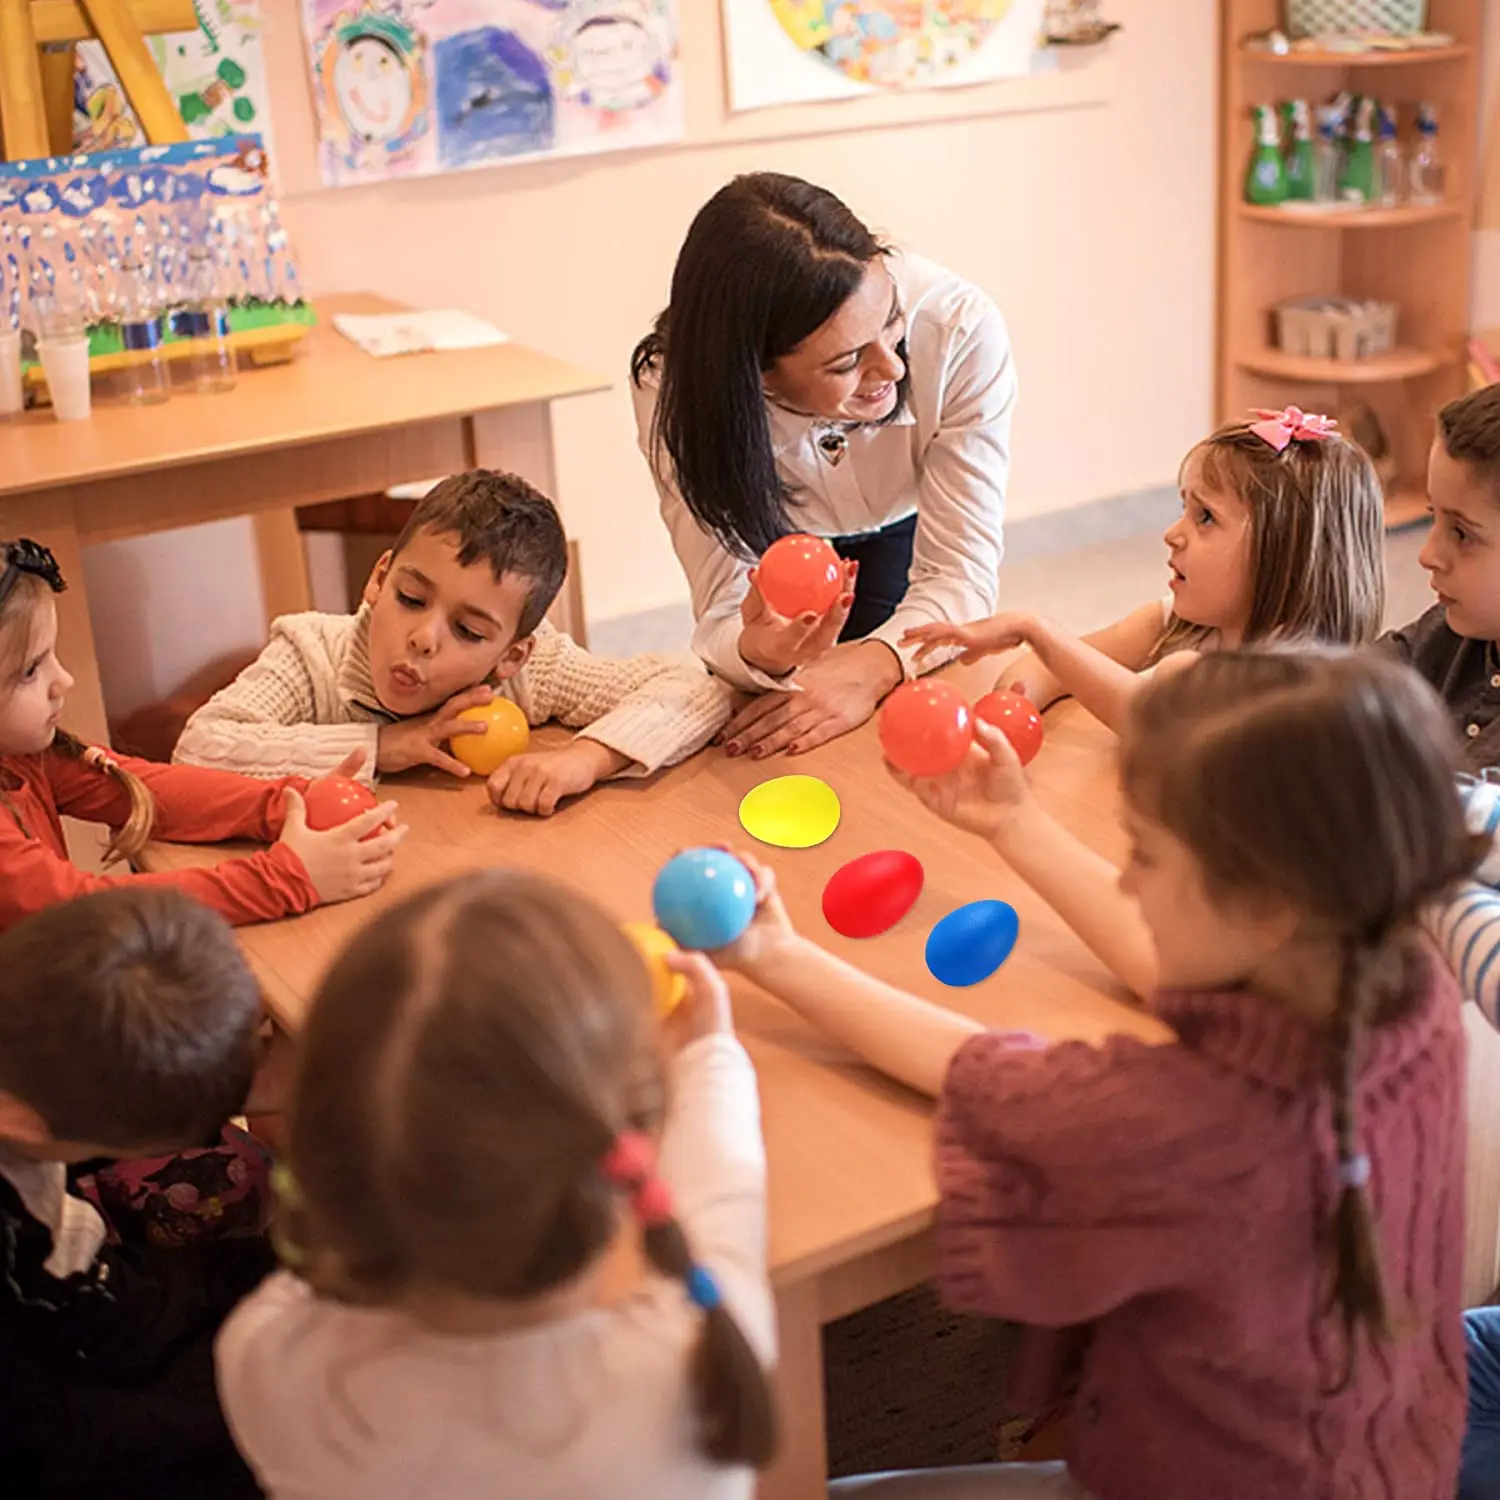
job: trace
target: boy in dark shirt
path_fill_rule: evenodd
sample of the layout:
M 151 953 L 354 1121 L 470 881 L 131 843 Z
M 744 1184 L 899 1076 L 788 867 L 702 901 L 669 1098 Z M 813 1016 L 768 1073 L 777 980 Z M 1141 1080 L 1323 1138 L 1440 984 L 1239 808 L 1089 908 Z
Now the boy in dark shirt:
M 0 936 L 0 1492 L 20 1497 L 240 1500 L 259 1493 L 234 1449 L 217 1404 L 211 1342 L 223 1317 L 270 1269 L 273 1257 L 263 1237 L 220 1240 L 178 1249 L 113 1243 L 97 1210 L 70 1190 L 69 1167 L 101 1157 L 131 1158 L 197 1146 L 242 1107 L 256 1062 L 259 993 L 223 920 L 175 890 L 126 886 L 52 906 Z
M 1450 403 L 1439 413 L 1438 430 L 1429 458 L 1428 490 L 1433 516 L 1431 532 L 1419 556 L 1439 601 L 1417 620 L 1382 639 L 1381 645 L 1410 663 L 1443 697 L 1464 737 L 1468 762 L 1476 771 L 1500 763 L 1500 571 L 1500 385 L 1494 385 Z

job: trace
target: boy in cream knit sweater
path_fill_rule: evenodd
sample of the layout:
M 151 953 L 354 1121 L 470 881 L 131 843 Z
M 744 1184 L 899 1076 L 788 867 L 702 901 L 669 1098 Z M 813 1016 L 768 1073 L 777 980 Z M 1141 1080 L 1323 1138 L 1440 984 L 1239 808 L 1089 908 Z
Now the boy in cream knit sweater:
M 543 619 L 564 578 L 567 562 L 564 532 L 552 502 L 515 476 L 477 469 L 442 481 L 420 502 L 391 552 L 381 559 L 366 588 L 362 607 L 354 616 L 307 613 L 280 618 L 259 658 L 189 719 L 173 759 L 266 778 L 352 769 L 363 780 L 425 764 L 462 777 L 470 772 L 444 748 L 454 736 L 483 730 L 456 716 L 501 694 L 517 704 L 534 726 L 555 718 L 582 731 L 567 747 L 512 757 L 489 779 L 489 794 L 498 807 L 543 815 L 607 777 L 648 774 L 685 758 L 705 744 L 728 718 L 733 694 L 690 657 L 641 656 L 618 661 L 591 655 Z

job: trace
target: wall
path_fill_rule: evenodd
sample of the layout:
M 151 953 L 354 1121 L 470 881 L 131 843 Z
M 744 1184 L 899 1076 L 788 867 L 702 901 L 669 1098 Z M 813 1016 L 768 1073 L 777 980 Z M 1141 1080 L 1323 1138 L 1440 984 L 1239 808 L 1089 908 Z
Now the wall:
M 322 190 L 315 177 L 305 64 L 292 0 L 263 0 L 272 79 L 275 146 L 288 224 L 314 291 L 372 289 L 416 304 L 469 306 L 517 338 L 613 376 L 614 391 L 562 404 L 555 419 L 559 500 L 580 543 L 589 616 L 601 620 L 682 601 L 687 591 L 656 516 L 654 495 L 637 450 L 624 381 L 629 349 L 663 302 L 677 246 L 696 207 L 733 173 L 764 167 L 801 174 L 838 191 L 867 221 L 985 286 L 1010 321 L 1022 384 L 1010 513 L 1035 515 L 1172 481 L 1180 455 L 1210 422 L 1213 321 L 1216 7 L 1205 0 L 1112 0 L 1109 10 L 1126 24 L 1109 71 L 1109 99 L 1095 106 L 839 131 L 836 105 L 822 134 L 755 142 L 723 139 L 682 149 L 510 168 L 375 187 Z M 116 715 L 174 686 L 203 661 L 234 647 L 256 607 L 247 528 L 237 525 L 238 550 L 219 533 L 202 547 L 222 601 L 200 630 L 185 631 L 159 607 L 181 567 L 185 544 L 151 540 L 96 554 L 88 572 L 104 603 L 97 625 L 111 708 Z M 717 0 L 681 0 L 694 119 L 718 119 L 722 87 Z M 128 560 L 141 585 L 115 591 L 151 619 L 114 650 L 109 576 Z
M 1475 328 L 1500 328 L 1500 227 L 1476 232 L 1472 323 Z M 1500 140 L 1493 127 L 1495 112 L 1500 103 L 1500 24 L 1492 6 L 1484 7 L 1485 32 L 1482 59 L 1482 148 L 1480 162 L 1482 185 L 1487 153 L 1500 152 Z

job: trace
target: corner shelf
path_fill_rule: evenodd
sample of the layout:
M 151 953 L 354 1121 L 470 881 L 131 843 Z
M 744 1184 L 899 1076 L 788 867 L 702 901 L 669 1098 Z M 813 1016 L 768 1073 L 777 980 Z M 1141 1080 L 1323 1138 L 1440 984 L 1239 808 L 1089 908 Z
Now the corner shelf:
M 1421 225 L 1459 218 L 1466 212 L 1462 205 L 1451 201 L 1435 204 L 1407 205 L 1391 208 L 1342 207 L 1330 209 L 1287 208 L 1240 203 L 1237 210 L 1239 216 L 1249 221 L 1287 227 L 1335 230 L 1363 230 Z
M 1379 51 L 1351 52 L 1323 50 L 1304 50 L 1280 54 L 1242 44 L 1239 49 L 1240 56 L 1247 61 L 1278 66 L 1336 68 L 1385 68 L 1462 61 L 1475 55 L 1472 46 L 1460 44 L 1442 47 L 1417 48 L 1401 51 Z
M 1397 382 L 1430 374 L 1455 361 L 1449 354 L 1407 346 L 1399 346 L 1387 352 L 1356 360 L 1344 360 L 1293 355 L 1274 349 L 1257 350 L 1239 355 L 1235 362 L 1242 370 L 1277 379 L 1307 384 L 1368 385 Z

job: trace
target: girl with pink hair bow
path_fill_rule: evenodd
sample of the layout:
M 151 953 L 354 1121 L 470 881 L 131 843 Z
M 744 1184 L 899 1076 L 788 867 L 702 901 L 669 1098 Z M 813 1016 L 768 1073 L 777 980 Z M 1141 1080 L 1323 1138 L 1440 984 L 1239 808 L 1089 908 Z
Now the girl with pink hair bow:
M 1249 421 L 1223 426 L 1190 450 L 1179 473 L 1183 512 L 1166 531 L 1169 594 L 1080 639 L 1040 616 L 1012 611 L 964 625 L 937 623 L 915 628 L 906 637 L 924 653 L 955 644 L 964 647 L 964 661 L 1025 647 L 1001 668 L 996 686 L 1020 692 L 1041 710 L 1063 696 L 1074 696 L 1110 728 L 1119 729 L 1142 674 L 1171 659 L 1173 671 L 1203 652 L 1269 642 L 1356 646 L 1375 640 L 1384 608 L 1382 490 L 1370 460 L 1328 418 L 1289 406 L 1282 411 L 1256 410 Z

